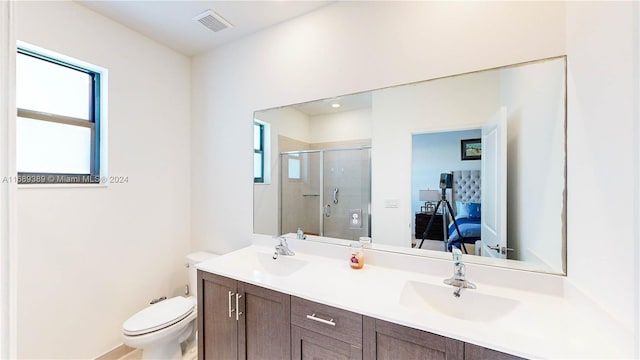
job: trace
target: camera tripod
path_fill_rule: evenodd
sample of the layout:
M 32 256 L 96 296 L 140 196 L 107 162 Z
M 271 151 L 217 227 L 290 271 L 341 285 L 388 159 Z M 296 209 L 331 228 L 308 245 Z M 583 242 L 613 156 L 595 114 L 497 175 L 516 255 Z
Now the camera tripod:
M 442 191 L 441 199 L 438 202 L 428 224 L 426 229 L 423 234 L 421 242 L 418 248 L 421 248 L 425 239 L 426 235 L 428 234 L 438 210 L 441 206 L 443 207 L 442 211 L 443 223 L 443 231 L 444 243 L 445 251 L 448 251 L 448 230 L 446 226 L 446 221 L 447 209 L 449 212 L 449 214 L 453 214 L 452 208 L 449 202 L 446 198 L 446 186 L 442 181 L 440 184 Z M 455 229 L 458 234 L 460 243 L 463 250 L 465 254 L 468 254 L 464 241 L 464 239 L 460 231 L 456 220 L 454 216 L 452 216 L 453 222 Z

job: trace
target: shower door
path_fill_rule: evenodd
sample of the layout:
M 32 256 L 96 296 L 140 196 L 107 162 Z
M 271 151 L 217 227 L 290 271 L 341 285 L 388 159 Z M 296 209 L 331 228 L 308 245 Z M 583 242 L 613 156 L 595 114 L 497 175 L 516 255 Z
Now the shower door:
M 371 187 L 370 148 L 340 150 L 313 150 L 282 153 L 280 157 L 281 170 L 280 217 L 280 234 L 295 233 L 299 227 L 307 234 L 355 240 L 362 236 L 370 236 L 370 191 Z
M 321 235 L 322 231 L 321 227 L 322 216 L 321 211 L 322 205 L 320 201 L 321 197 L 321 161 L 322 153 L 318 151 L 283 152 L 280 157 L 281 171 L 280 218 L 281 234 L 296 233 L 298 228 L 302 229 L 306 234 Z
M 370 236 L 370 190 L 371 186 L 370 175 L 370 149 L 324 150 L 323 155 L 323 236 L 345 239 L 357 240 L 362 236 Z

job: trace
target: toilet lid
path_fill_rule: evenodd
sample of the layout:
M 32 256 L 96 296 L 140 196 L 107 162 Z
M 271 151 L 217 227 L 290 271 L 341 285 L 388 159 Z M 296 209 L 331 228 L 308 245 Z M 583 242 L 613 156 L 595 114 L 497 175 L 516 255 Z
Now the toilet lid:
M 179 296 L 159 302 L 140 311 L 123 323 L 123 330 L 125 335 L 140 335 L 155 331 L 169 326 L 183 319 L 193 312 L 195 305 L 192 299 Z

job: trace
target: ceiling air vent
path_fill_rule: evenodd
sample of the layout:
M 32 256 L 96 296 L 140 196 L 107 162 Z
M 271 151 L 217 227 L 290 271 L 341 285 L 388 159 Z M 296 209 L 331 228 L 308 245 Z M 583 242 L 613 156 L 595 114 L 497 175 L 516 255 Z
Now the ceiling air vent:
M 208 10 L 194 17 L 193 20 L 197 21 L 209 29 L 214 32 L 218 32 L 227 28 L 232 27 L 232 24 L 227 21 L 217 13 L 211 10 Z

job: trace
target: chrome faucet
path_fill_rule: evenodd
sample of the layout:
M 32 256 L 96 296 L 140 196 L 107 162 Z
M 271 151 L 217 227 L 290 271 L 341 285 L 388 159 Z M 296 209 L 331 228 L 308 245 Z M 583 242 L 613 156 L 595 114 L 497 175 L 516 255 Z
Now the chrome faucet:
M 474 289 L 476 288 L 476 285 L 466 280 L 465 276 L 466 270 L 464 263 L 462 263 L 462 254 L 461 250 L 455 247 L 452 247 L 453 258 L 454 262 L 454 273 L 452 277 L 444 280 L 443 282 L 456 288 L 452 294 L 456 297 L 460 297 L 460 294 L 463 288 Z
M 279 244 L 275 246 L 275 251 L 273 257 L 274 260 L 277 259 L 278 255 L 293 256 L 296 254 L 293 251 L 289 249 L 286 238 L 284 237 L 273 237 L 279 240 Z

